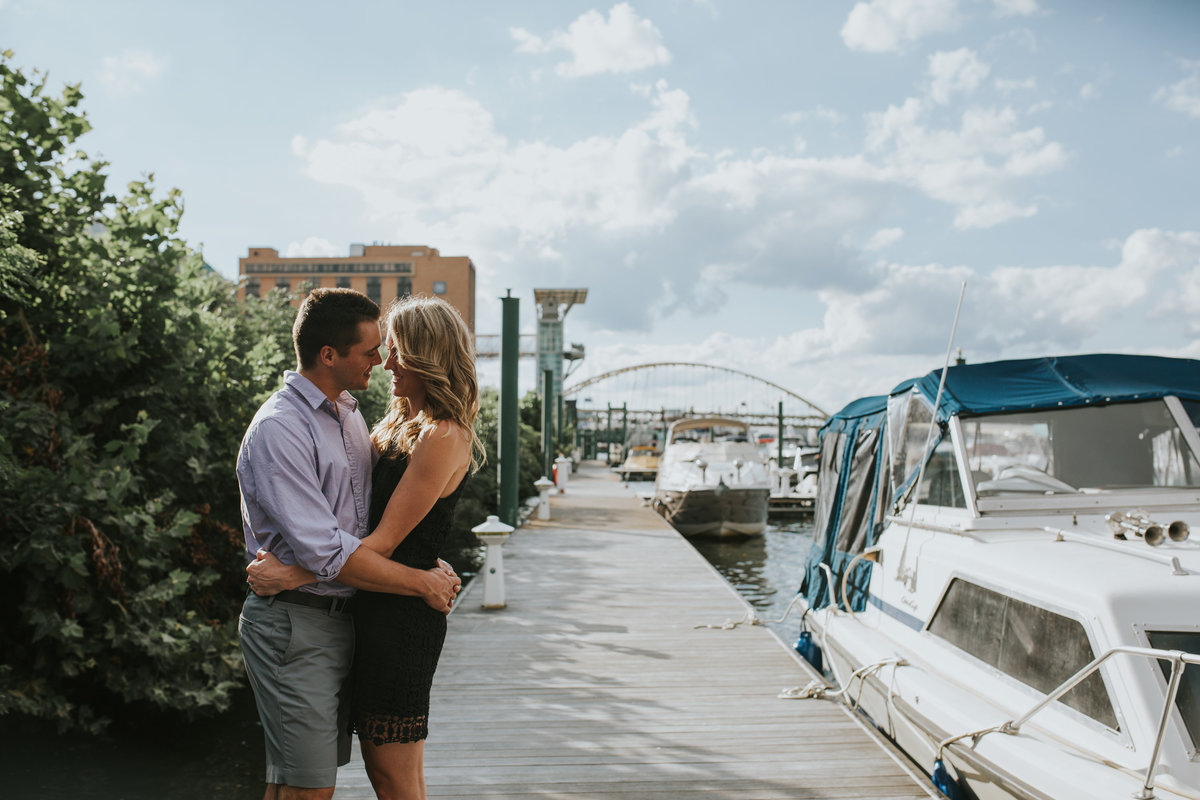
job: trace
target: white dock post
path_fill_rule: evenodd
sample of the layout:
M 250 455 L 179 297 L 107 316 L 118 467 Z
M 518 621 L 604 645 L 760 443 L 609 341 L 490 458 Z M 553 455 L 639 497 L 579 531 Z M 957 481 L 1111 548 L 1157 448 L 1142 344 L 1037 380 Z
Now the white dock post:
M 778 470 L 779 484 L 779 496 L 787 496 L 792 494 L 791 478 L 796 474 L 795 470 L 786 467 Z
M 564 493 L 567 484 L 572 463 L 571 459 L 561 454 L 554 462 L 555 468 L 555 483 L 558 489 L 559 494 Z
M 534 483 L 539 492 L 539 499 L 537 516 L 539 520 L 550 520 L 550 508 L 548 498 L 549 491 L 556 484 L 543 475 L 539 480 Z
M 486 545 L 484 571 L 484 594 L 482 608 L 487 609 L 501 609 L 506 607 L 502 546 L 514 529 L 510 526 L 501 522 L 496 515 L 489 515 L 484 523 L 472 528 L 472 532 Z

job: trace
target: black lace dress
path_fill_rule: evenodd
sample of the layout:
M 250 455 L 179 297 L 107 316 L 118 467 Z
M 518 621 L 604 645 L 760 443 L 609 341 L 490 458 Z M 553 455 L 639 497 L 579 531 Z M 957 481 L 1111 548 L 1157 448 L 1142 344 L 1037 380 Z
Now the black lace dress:
M 351 715 L 353 728 L 364 739 L 376 745 L 427 739 L 430 690 L 446 632 L 447 617 L 416 597 L 361 591 L 357 592 L 354 605 L 356 637 Z M 466 481 L 465 477 L 452 494 L 437 500 L 432 508 L 392 553 L 391 559 L 418 569 L 434 568 L 451 526 L 454 508 Z M 374 469 L 369 520 L 372 531 L 378 525 L 386 506 L 409 462 L 406 454 L 393 458 L 381 458 Z

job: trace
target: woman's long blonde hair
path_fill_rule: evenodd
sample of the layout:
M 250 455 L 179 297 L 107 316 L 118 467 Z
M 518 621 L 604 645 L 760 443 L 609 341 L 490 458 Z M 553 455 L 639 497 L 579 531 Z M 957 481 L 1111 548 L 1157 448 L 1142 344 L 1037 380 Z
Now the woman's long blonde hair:
M 381 454 L 411 453 L 422 430 L 441 421 L 453 421 L 469 434 L 471 442 L 470 472 L 476 472 L 485 459 L 484 449 L 473 427 L 479 408 L 479 397 L 475 366 L 475 351 L 473 338 L 456 309 L 438 297 L 410 296 L 400 300 L 391 307 L 386 320 L 386 337 L 395 344 L 401 368 L 419 377 L 425 391 L 425 406 L 412 419 L 408 419 L 410 408 L 407 398 L 392 396 L 385 417 L 373 429 L 371 437 Z

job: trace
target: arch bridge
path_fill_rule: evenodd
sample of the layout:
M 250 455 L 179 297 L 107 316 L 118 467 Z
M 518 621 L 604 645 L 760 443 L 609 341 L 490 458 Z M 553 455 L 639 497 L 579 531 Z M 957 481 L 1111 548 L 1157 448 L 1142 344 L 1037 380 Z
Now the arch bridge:
M 782 418 L 786 436 L 808 443 L 815 443 L 815 432 L 829 416 L 824 410 L 803 396 L 772 381 L 735 368 L 692 362 L 655 362 L 624 367 L 587 378 L 564 388 L 563 399 L 574 404 L 581 428 L 623 432 L 623 439 L 638 431 L 660 431 L 673 421 L 685 416 L 713 415 L 739 418 L 765 430 L 775 430 Z

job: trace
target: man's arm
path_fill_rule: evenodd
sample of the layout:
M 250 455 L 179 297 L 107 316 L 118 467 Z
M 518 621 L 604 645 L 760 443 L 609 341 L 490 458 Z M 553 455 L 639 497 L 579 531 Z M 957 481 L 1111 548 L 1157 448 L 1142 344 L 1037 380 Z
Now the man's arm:
M 314 457 L 314 443 L 310 435 L 291 419 L 269 418 L 263 420 L 242 446 L 247 463 L 246 477 L 251 480 L 252 499 L 262 516 L 265 528 L 277 533 L 287 544 L 295 561 L 322 582 L 334 580 L 348 559 L 362 544 L 353 533 L 342 529 L 328 499 L 323 492 Z M 239 464 L 239 480 L 244 476 Z
M 461 581 L 449 564 L 439 559 L 439 566 L 429 570 L 420 570 L 391 561 L 365 548 L 360 548 L 348 558 L 337 578 L 342 583 L 366 590 L 420 597 L 433 608 L 448 613 L 455 595 L 461 588 Z M 257 594 L 267 596 L 314 582 L 315 576 L 298 565 L 283 565 L 271 553 L 259 551 L 257 559 L 247 566 L 247 581 Z

